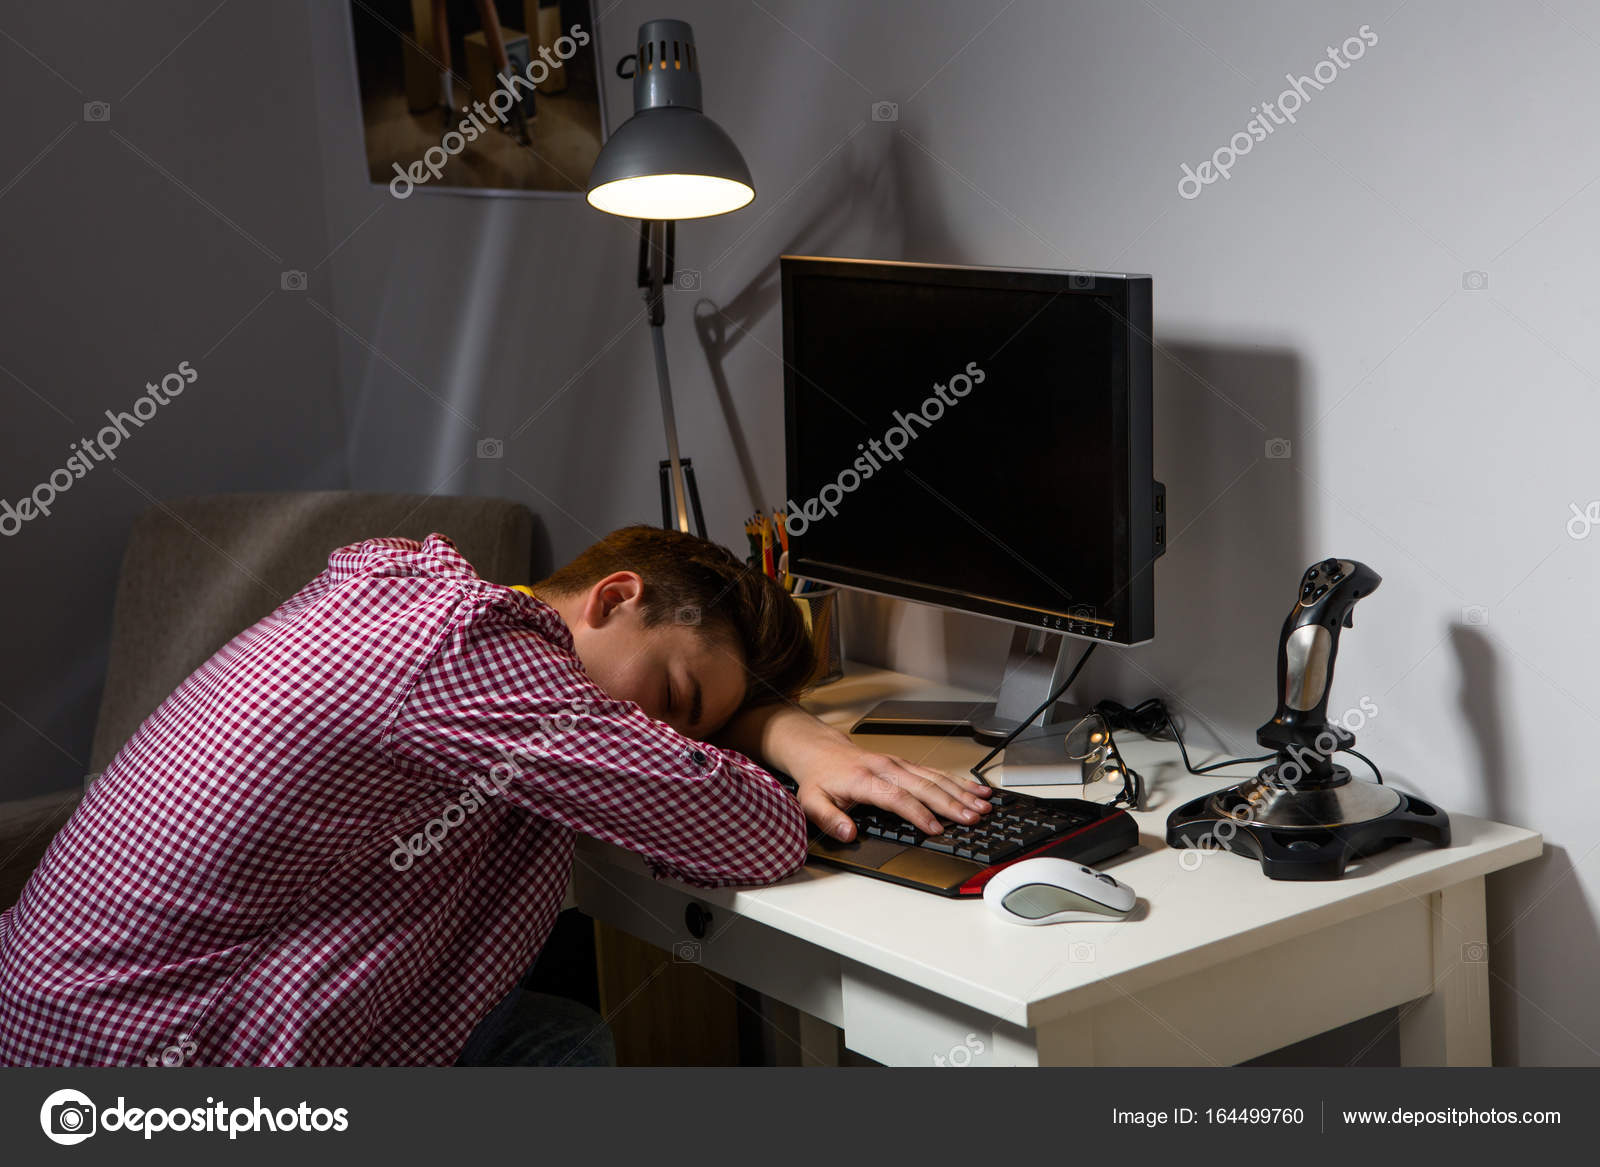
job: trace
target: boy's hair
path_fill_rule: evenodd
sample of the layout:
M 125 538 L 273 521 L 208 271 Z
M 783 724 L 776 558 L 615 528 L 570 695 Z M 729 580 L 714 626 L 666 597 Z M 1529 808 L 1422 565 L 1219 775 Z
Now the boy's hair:
M 634 571 L 643 581 L 642 610 L 647 627 L 669 622 L 694 624 L 710 634 L 726 636 L 741 650 L 748 675 L 742 709 L 795 697 L 806 686 L 816 669 L 812 642 L 792 597 L 778 582 L 757 569 L 742 563 L 725 547 L 687 533 L 635 524 L 607 535 L 532 588 L 537 594 L 570 595 L 584 593 L 600 580 L 618 571 Z

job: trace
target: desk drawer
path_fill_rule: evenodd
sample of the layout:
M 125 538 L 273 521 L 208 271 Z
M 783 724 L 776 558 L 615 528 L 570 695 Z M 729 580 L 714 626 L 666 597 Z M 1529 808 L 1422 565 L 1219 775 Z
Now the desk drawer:
M 666 951 L 675 959 L 696 962 L 710 970 L 836 1026 L 842 1023 L 839 957 L 835 953 L 740 916 L 721 903 L 701 897 L 682 885 L 657 881 L 646 875 L 580 857 L 573 870 L 573 892 L 579 907 L 589 915 Z

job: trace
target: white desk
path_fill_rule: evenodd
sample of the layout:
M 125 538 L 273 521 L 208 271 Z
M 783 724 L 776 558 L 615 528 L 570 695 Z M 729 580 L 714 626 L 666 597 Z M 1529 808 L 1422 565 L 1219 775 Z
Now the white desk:
M 579 843 L 573 888 L 577 904 L 592 916 L 665 949 L 696 942 L 703 965 L 842 1030 L 847 1047 L 882 1063 L 900 1065 L 1232 1065 L 1393 1006 L 1402 1006 L 1400 1045 L 1405 1064 L 1488 1065 L 1490 1044 L 1484 875 L 1540 855 L 1542 837 L 1526 830 L 1452 813 L 1453 844 L 1442 850 L 1409 843 L 1353 865 L 1341 881 L 1309 883 L 1270 882 L 1255 861 L 1229 854 L 1179 851 L 1164 845 L 1165 816 L 1175 806 L 1225 781 L 1186 775 L 1173 745 L 1119 733 L 1123 755 L 1146 777 L 1148 809 L 1137 815 L 1141 846 L 1102 865 L 1135 888 L 1141 904 L 1123 923 L 1008 926 L 975 900 L 951 900 L 845 872 L 813 866 L 770 888 L 703 890 L 653 879 L 631 853 L 586 839 Z M 868 706 L 892 697 L 964 698 L 974 695 L 883 670 L 855 670 L 807 703 L 821 718 L 845 728 Z M 859 738 L 871 747 L 959 773 L 982 752 L 969 739 Z M 812 1021 L 808 1053 L 826 1063 L 831 1045 Z M 1113 783 L 1087 787 L 1088 798 L 1110 800 Z M 709 911 L 698 941 L 687 920 Z M 1083 787 L 1052 787 L 1031 793 L 1076 795 Z

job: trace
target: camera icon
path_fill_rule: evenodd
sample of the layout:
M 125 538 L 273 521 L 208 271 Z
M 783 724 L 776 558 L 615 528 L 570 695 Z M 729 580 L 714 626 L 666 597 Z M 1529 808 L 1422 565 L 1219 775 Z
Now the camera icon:
M 674 276 L 674 289 L 681 291 L 701 291 L 702 283 L 701 273 L 697 270 L 689 269 L 679 269 Z
M 1488 947 L 1486 943 L 1481 941 L 1475 941 L 1462 944 L 1461 957 L 1463 963 L 1472 964 L 1478 964 L 1485 963 L 1488 958 Z
M 1080 604 L 1074 606 L 1069 609 L 1069 616 L 1076 619 L 1093 619 L 1096 614 L 1096 609 L 1091 605 Z
M 291 292 L 303 292 L 307 290 L 308 282 L 306 272 L 298 270 L 287 270 L 281 273 L 280 280 L 281 290 Z
M 1461 614 L 1463 623 L 1472 626 L 1486 626 L 1489 622 L 1489 613 L 1486 607 L 1478 605 L 1463 606 Z
M 1070 944 L 1068 952 L 1068 960 L 1072 963 L 1093 963 L 1096 958 L 1096 946 L 1093 942 L 1080 941 Z
M 1095 283 L 1095 278 L 1092 274 L 1082 273 L 1069 273 L 1069 287 L 1074 290 L 1093 290 Z
M 1462 287 L 1466 290 L 1486 290 L 1489 283 L 1488 273 L 1480 270 L 1470 270 L 1463 273 L 1462 278 Z
M 1272 438 L 1265 441 L 1265 458 L 1273 460 L 1286 460 L 1292 457 L 1292 444 L 1290 440 L 1285 438 Z
M 79 1103 L 64 1102 L 52 1108 L 51 1115 L 51 1132 L 57 1134 L 75 1135 L 80 1134 L 87 1136 L 95 1133 L 96 1112 L 92 1106 Z
M 876 122 L 895 122 L 899 120 L 899 107 L 898 103 L 887 101 L 877 101 L 871 104 L 871 119 Z
M 702 945 L 697 941 L 678 941 L 673 944 L 672 951 L 672 959 L 677 963 L 700 963 L 701 959 Z
M 503 457 L 504 444 L 502 439 L 494 438 L 486 438 L 478 441 L 476 445 L 476 457 L 481 460 L 497 460 Z
M 106 122 L 110 120 L 111 114 L 111 107 L 108 102 L 100 101 L 85 102 L 83 109 L 83 121 L 88 122 Z
M 675 613 L 675 622 L 681 625 L 696 626 L 700 625 L 702 621 L 701 608 L 694 606 L 684 606 L 677 609 Z
M 81 1142 L 97 1133 L 97 1107 L 87 1096 L 74 1089 L 63 1089 L 56 1091 L 47 1097 L 40 1109 L 40 1121 L 43 1132 L 54 1144 L 73 1145 Z

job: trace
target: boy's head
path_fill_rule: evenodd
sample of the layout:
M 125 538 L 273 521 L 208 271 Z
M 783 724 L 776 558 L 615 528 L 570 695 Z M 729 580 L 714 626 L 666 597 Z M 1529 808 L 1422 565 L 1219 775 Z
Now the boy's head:
M 792 597 L 773 579 L 737 560 L 727 549 L 693 535 L 640 525 L 612 532 L 532 589 L 560 612 L 572 633 L 576 653 L 592 679 L 612 697 L 635 702 L 648 714 L 697 739 L 709 737 L 742 708 L 794 697 L 812 674 L 815 663 L 810 639 Z

